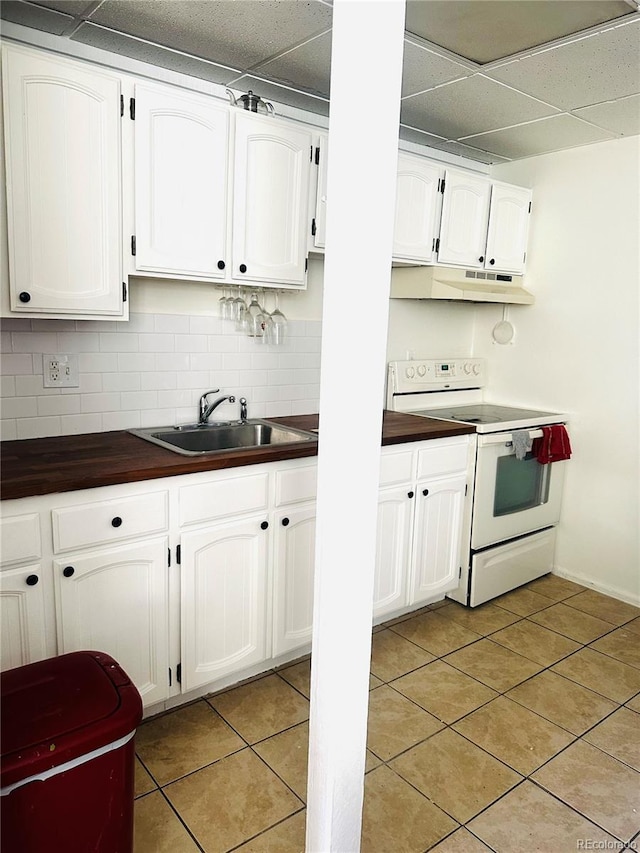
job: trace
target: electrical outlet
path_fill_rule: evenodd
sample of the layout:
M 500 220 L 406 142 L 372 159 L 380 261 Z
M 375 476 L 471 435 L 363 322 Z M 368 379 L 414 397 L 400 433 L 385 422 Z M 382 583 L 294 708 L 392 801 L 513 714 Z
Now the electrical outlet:
M 44 387 L 79 387 L 79 379 L 78 356 L 74 354 L 43 354 L 43 363 Z

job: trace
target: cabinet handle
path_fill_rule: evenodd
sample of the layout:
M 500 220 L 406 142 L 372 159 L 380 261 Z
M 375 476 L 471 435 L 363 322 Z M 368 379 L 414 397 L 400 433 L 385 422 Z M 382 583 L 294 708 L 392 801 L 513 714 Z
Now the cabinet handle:
M 495 260 L 493 257 L 492 260 L 491 258 L 489 262 L 491 266 L 495 264 Z
M 223 270 L 225 269 L 225 263 L 223 260 L 219 260 L 217 263 L 217 265 L 218 269 Z
M 284 527 L 288 526 L 290 522 L 290 520 L 288 517 L 284 517 L 281 522 Z
M 29 292 L 24 291 L 19 293 L 19 300 L 23 303 L 27 303 L 31 300 L 31 296 Z
M 484 261 L 484 256 L 480 256 L 479 259 L 478 259 L 480 263 L 483 263 Z
M 119 528 L 122 524 L 122 518 L 117 516 L 112 519 L 111 524 L 114 528 Z
M 247 269 L 247 268 L 246 264 L 243 263 L 239 265 L 239 271 L 242 273 L 246 273 Z
M 260 526 L 262 530 L 266 530 L 269 526 L 269 524 L 267 521 L 263 521 L 260 525 Z
M 413 498 L 414 496 L 414 491 L 410 491 L 406 494 L 408 494 L 408 498 Z
M 72 577 L 75 572 L 75 570 L 72 566 L 68 566 L 63 569 L 63 576 L 67 578 Z
M 38 584 L 39 580 L 38 576 L 34 574 L 32 574 L 26 577 L 26 584 L 29 586 L 34 586 Z
M 423 496 L 428 496 L 429 492 L 429 489 L 424 488 L 422 492 Z

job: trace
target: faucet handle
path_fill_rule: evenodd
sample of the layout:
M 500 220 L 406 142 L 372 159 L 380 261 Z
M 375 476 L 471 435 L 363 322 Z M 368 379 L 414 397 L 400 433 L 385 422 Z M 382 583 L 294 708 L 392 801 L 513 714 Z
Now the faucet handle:
M 204 398 L 213 393 L 219 393 L 221 389 L 217 388 L 216 388 L 208 390 L 201 395 L 201 398 Z
M 241 397 L 239 401 L 240 407 L 240 421 L 247 421 L 247 400 L 245 397 Z

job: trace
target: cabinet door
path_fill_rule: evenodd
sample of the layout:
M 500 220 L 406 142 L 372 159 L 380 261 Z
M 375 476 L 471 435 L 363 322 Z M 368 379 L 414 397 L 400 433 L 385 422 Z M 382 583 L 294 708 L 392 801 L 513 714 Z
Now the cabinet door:
M 229 120 L 228 108 L 216 106 L 212 99 L 185 92 L 145 84 L 135 86 L 136 109 L 135 118 L 135 178 L 136 270 L 187 277 L 194 279 L 224 278 L 226 257 L 226 230 L 228 126 Z
M 403 607 L 407 604 L 407 582 L 409 565 L 412 522 L 415 500 L 414 492 L 408 485 L 398 488 L 382 489 L 379 495 L 376 559 L 374 582 L 373 614 L 375 618 Z
M 237 112 L 235 116 L 235 158 L 233 200 L 232 277 L 239 282 L 247 280 L 281 283 L 302 286 L 305 282 L 309 174 L 312 146 L 310 133 L 268 118 Z
M 144 704 L 152 704 L 166 698 L 169 689 L 168 666 L 168 571 L 167 567 L 168 539 L 161 538 L 140 544 L 126 545 L 54 561 L 54 575 L 58 608 L 58 642 L 60 654 L 87 648 L 106 652 L 118 661 L 140 691 Z
M 45 615 L 45 597 L 41 566 L 35 564 L 26 567 L 0 572 L 0 667 L 2 671 L 43 659 L 55 653 L 55 643 L 47 635 Z
M 448 169 L 445 174 L 445 183 L 438 253 L 438 262 L 462 265 L 472 268 L 482 268 L 484 263 L 487 232 L 490 194 L 491 187 L 488 178 Z
M 532 193 L 529 189 L 495 182 L 492 187 L 485 268 L 518 273 L 524 272 Z
M 409 604 L 430 601 L 458 585 L 460 566 L 460 557 L 463 511 L 466 474 L 456 477 L 419 483 L 416 493 L 416 509 L 409 600 Z
M 205 530 L 186 534 L 181 538 L 181 558 L 182 690 L 187 691 L 215 681 L 223 676 L 264 660 L 267 656 L 266 641 L 266 584 L 268 533 L 262 529 L 260 516 L 216 525 Z
M 315 552 L 316 514 L 315 504 L 292 508 L 281 513 L 275 518 L 275 547 L 273 625 L 273 657 L 310 643 L 312 632 Z
M 327 172 L 328 156 L 328 134 L 320 134 L 318 145 L 315 150 L 314 158 L 318 167 L 317 188 L 315 211 L 315 216 L 312 227 L 313 245 L 319 248 L 324 248 L 326 243 Z
M 123 307 L 121 244 L 120 111 L 120 81 L 106 72 L 52 56 L 5 44 L 3 55 L 11 305 L 13 311 L 61 315 L 122 315 Z
M 423 158 L 402 153 L 398 158 L 393 254 L 394 258 L 427 262 L 432 262 L 436 230 L 436 211 L 438 195 L 438 183 L 441 173 L 441 169 Z

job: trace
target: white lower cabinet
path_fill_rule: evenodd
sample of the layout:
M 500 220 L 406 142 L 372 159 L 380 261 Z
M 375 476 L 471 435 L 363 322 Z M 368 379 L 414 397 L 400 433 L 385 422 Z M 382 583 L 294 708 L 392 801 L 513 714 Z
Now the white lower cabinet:
M 224 522 L 199 531 L 182 534 L 181 541 L 182 604 L 181 609 L 181 685 L 183 691 L 189 691 L 215 681 L 233 672 L 261 662 L 267 657 L 266 634 L 268 527 L 263 515 L 240 520 Z
M 46 605 L 44 584 L 42 580 L 42 568 L 40 564 L 36 564 L 14 569 L 0 571 L 0 667 L 2 671 L 37 661 L 47 657 L 50 651 L 50 644 L 47 637 L 45 613 Z
M 382 489 L 379 496 L 376 562 L 374 584 L 373 617 L 377 618 L 406 606 L 407 602 L 407 578 L 411 546 L 411 537 L 413 517 L 413 506 L 411 489 L 407 486 Z

